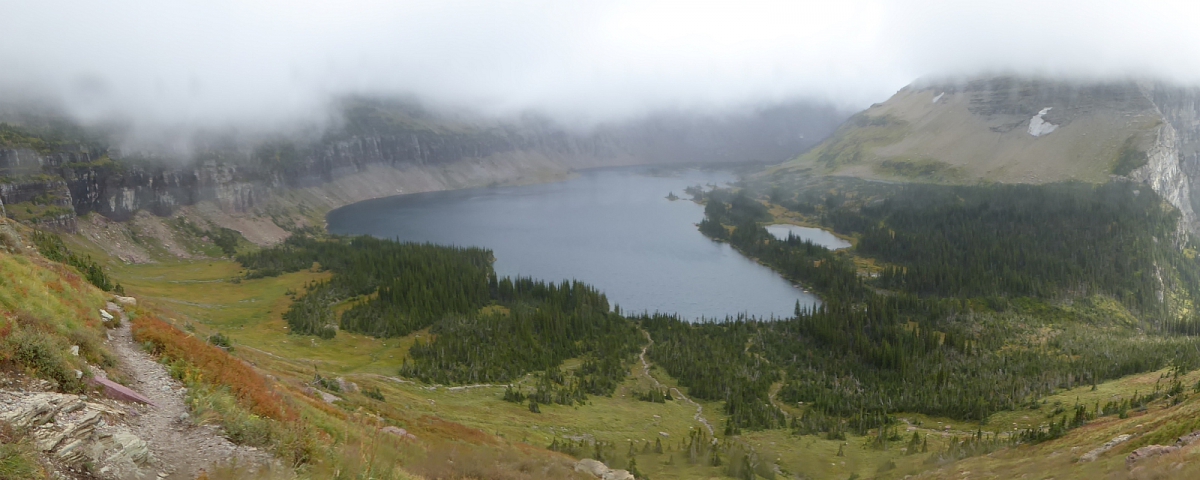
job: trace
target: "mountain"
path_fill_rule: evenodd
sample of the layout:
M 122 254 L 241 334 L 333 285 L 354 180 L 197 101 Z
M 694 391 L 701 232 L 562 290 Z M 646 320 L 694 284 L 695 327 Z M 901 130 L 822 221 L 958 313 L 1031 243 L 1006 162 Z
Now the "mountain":
M 919 81 L 900 90 L 889 99 L 853 116 L 822 144 L 773 170 L 773 174 L 842 175 L 876 180 L 960 184 L 990 182 L 1038 184 L 1065 181 L 1104 183 L 1115 177 L 1126 177 L 1149 185 L 1182 213 L 1185 225 L 1194 233 L 1200 227 L 1196 214 L 1200 174 L 1200 90 L 1151 81 L 1082 82 L 1041 78 L 990 77 L 961 81 Z
M 250 138 L 227 132 L 197 134 L 187 155 L 121 148 L 122 138 L 111 132 L 85 128 L 55 116 L 6 113 L 7 123 L 0 124 L 0 199 L 28 220 L 74 230 L 75 217 L 95 212 L 111 220 L 128 221 L 142 211 L 167 217 L 180 208 L 208 202 L 227 215 L 279 209 L 281 192 L 304 192 L 303 199 L 283 202 L 285 208 L 301 201 L 325 210 L 357 201 L 401 193 L 552 180 L 579 168 L 657 163 L 780 162 L 805 150 L 830 133 L 847 116 L 830 106 L 799 102 L 743 111 L 706 114 L 661 113 L 634 120 L 601 125 L 587 130 L 574 130 L 535 115 L 501 119 L 437 112 L 409 102 L 380 99 L 350 98 L 341 100 L 338 122 L 324 130 Z M 210 214 L 216 222 L 239 230 L 256 229 Z M 245 234 L 254 240 L 271 241 L 272 235 Z

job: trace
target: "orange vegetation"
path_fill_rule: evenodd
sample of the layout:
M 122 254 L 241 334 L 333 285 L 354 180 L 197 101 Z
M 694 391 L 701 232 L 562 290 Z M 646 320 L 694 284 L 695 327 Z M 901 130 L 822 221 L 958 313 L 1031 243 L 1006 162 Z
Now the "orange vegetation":
M 227 386 L 242 404 L 258 415 L 282 421 L 296 420 L 297 414 L 272 388 L 270 382 L 251 367 L 217 347 L 210 345 L 195 337 L 184 333 L 158 318 L 148 315 L 138 315 L 132 322 L 133 336 L 139 342 L 150 342 L 158 354 L 168 358 L 188 362 L 200 370 L 208 382 L 220 386 Z

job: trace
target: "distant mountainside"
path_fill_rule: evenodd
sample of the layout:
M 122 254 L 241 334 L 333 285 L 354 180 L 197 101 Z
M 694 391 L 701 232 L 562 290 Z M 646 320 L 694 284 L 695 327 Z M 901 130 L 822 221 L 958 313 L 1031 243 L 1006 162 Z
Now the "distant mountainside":
M 1062 181 L 1105 182 L 1116 176 L 1145 182 L 1182 212 L 1186 224 L 1193 232 L 1200 228 L 1195 212 L 1198 208 L 1196 188 L 1200 188 L 1200 90 L 1147 81 L 1089 83 L 1033 78 L 993 77 L 960 82 L 920 81 L 902 89 L 891 98 L 853 116 L 822 144 L 773 170 L 772 174 L 843 175 L 877 180 L 967 184 L 983 181 L 1036 184 Z
M 829 134 L 848 116 L 829 106 L 806 103 L 790 103 L 757 110 L 711 114 L 659 114 L 633 121 L 603 125 L 587 131 L 575 131 L 535 115 L 505 120 L 437 113 L 410 103 L 376 99 L 353 98 L 342 101 L 340 123 L 326 131 L 248 139 L 235 132 L 194 137 L 192 153 L 181 157 L 152 152 L 121 151 L 118 136 L 92 131 L 60 118 L 8 112 L 8 123 L 0 123 L 0 198 L 7 204 L 30 204 L 14 210 L 31 219 L 73 230 L 74 215 L 95 212 L 114 220 L 128 220 L 141 210 L 165 217 L 181 207 L 211 201 L 225 213 L 239 214 L 268 207 L 280 192 L 307 188 L 317 208 L 330 208 L 370 198 L 423 191 L 560 179 L 576 168 L 656 163 L 779 162 L 793 157 Z

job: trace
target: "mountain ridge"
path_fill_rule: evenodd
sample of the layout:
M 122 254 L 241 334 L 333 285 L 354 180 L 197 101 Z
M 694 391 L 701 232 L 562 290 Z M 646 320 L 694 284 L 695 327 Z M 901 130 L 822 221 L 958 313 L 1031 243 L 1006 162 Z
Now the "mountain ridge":
M 1194 190 L 1200 187 L 1200 89 L 1147 80 L 1136 81 L 1080 82 L 1031 77 L 989 77 L 960 81 L 920 80 L 902 89 L 886 101 L 858 113 L 822 144 L 770 171 L 768 175 L 842 175 L 878 180 L 960 184 L 989 182 L 1037 184 L 1064 181 L 1103 183 L 1115 177 L 1126 177 L 1147 184 L 1183 213 L 1183 225 L 1194 234 L 1200 227 Z

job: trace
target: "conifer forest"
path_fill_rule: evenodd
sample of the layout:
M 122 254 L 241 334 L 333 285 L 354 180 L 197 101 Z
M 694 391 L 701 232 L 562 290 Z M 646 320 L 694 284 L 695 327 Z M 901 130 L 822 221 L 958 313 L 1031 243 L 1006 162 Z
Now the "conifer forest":
M 821 302 L 813 308 L 798 303 L 791 317 L 769 319 L 740 316 L 689 322 L 667 313 L 624 315 L 602 293 L 583 282 L 497 277 L 489 250 L 391 241 L 367 237 L 294 235 L 282 245 L 239 256 L 249 278 L 317 268 L 331 273 L 327 280 L 310 283 L 284 315 L 292 334 L 331 337 L 341 330 L 379 337 L 397 337 L 423 331 L 398 374 L 438 384 L 509 383 L 503 398 L 537 412 L 549 405 L 585 405 L 589 395 L 610 395 L 629 373 L 645 345 L 648 359 L 678 381 L 692 398 L 721 402 L 724 436 L 756 429 L 788 429 L 796 434 L 833 437 L 887 430 L 901 411 L 981 422 L 997 411 L 1022 408 L 1055 391 L 1166 367 L 1187 372 L 1200 364 L 1200 321 L 1192 307 L 1200 302 L 1200 269 L 1188 234 L 1179 228 L 1178 214 L 1151 191 L 1129 183 L 947 186 L 929 185 L 880 186 L 843 179 L 813 188 L 690 188 L 687 192 L 706 206 L 698 230 L 819 294 Z M 764 229 L 780 212 L 853 240 L 852 248 L 834 251 L 794 236 L 779 240 Z M 1131 405 L 1087 405 L 1042 429 L 1032 429 L 1006 441 L 1024 442 L 1051 439 L 1095 416 L 1119 414 Z M 652 402 L 672 401 L 669 392 L 652 391 L 638 396 Z M 781 406 L 799 408 L 801 415 L 786 415 Z M 569 359 L 581 360 L 576 368 L 563 368 Z

